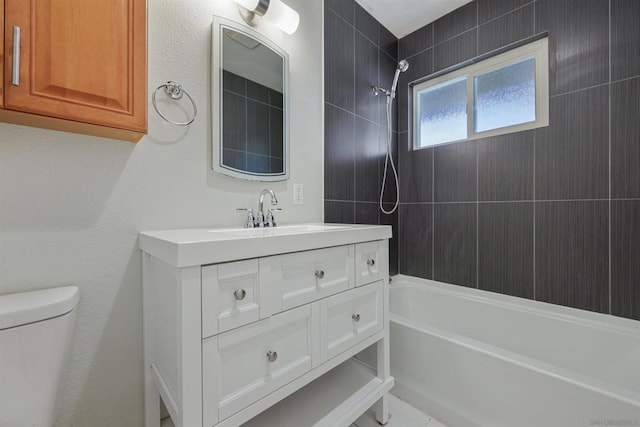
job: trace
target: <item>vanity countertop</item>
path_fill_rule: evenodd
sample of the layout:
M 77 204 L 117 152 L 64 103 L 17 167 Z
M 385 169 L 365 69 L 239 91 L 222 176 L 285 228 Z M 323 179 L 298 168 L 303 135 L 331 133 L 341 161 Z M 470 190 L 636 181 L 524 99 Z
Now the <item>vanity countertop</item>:
M 231 228 L 187 229 L 141 232 L 138 241 L 139 248 L 174 267 L 185 267 L 224 262 L 241 259 L 252 258 L 313 249 L 321 247 L 328 247 L 391 238 L 392 234 L 391 227 L 387 225 L 318 224 L 298 224 L 280 226 L 272 228 Z

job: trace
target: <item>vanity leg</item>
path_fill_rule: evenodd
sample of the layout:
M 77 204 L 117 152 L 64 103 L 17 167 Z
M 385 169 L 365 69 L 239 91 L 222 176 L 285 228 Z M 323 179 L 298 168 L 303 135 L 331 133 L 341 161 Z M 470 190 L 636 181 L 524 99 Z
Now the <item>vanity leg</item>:
M 377 342 L 377 376 L 383 380 L 387 380 L 390 376 L 390 360 L 389 362 L 390 348 L 388 333 L 387 333 L 385 338 Z M 375 404 L 375 410 L 376 420 L 383 425 L 387 423 L 389 419 L 389 398 L 388 393 L 385 393 L 381 399 Z
M 145 427 L 161 427 L 160 395 L 157 390 L 153 381 L 150 367 L 146 369 L 145 378 Z

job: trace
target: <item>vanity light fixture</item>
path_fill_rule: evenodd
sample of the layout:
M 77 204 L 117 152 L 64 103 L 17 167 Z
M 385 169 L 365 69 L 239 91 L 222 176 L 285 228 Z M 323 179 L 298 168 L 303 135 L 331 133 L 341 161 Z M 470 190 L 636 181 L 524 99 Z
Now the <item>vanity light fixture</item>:
M 256 25 L 255 20 L 257 16 L 263 17 L 275 25 L 284 32 L 288 34 L 293 34 L 297 29 L 300 21 L 299 14 L 293 9 L 279 0 L 234 0 L 239 6 L 240 13 L 243 19 L 250 25 Z

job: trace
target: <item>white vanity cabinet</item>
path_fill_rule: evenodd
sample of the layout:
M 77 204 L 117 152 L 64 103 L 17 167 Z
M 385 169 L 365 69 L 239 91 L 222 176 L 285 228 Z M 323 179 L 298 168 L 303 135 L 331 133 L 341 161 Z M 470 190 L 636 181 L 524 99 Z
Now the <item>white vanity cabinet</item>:
M 388 303 L 388 239 L 391 235 L 389 226 L 333 226 L 313 225 L 294 232 L 288 229 L 250 232 L 246 230 L 183 230 L 141 233 L 139 245 L 143 252 L 146 427 L 160 426 L 160 397 L 177 427 L 230 427 L 244 425 L 267 426 L 347 426 L 375 403 L 377 418 L 384 423 L 388 418 L 387 393 L 394 383 L 389 374 Z M 352 357 L 374 343 L 377 348 L 377 366 L 368 367 Z

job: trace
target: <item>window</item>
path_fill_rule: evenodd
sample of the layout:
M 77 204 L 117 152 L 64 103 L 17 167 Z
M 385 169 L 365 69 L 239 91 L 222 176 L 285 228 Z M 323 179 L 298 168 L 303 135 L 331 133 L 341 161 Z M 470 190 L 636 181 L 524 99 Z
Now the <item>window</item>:
M 446 143 L 468 140 L 525 130 L 548 125 L 548 56 L 547 39 L 544 38 L 413 86 L 413 124 L 414 148 L 418 149 Z

